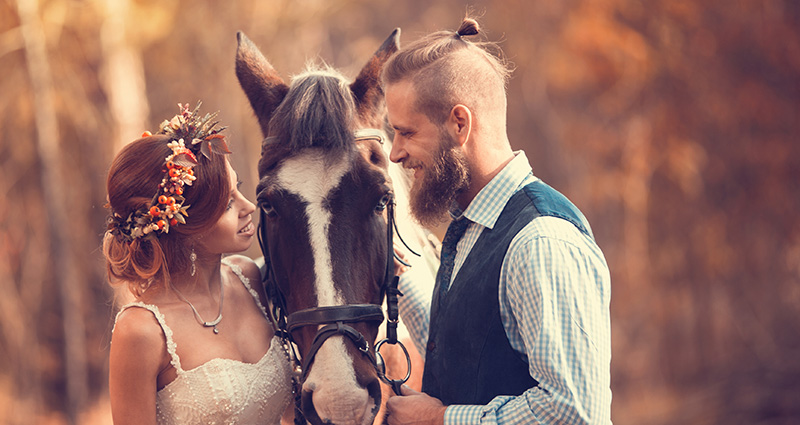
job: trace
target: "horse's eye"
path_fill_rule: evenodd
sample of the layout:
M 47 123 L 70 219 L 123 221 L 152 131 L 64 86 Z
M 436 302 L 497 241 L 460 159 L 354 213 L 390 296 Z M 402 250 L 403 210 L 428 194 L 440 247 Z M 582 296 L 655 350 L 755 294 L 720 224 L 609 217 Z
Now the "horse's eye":
M 276 214 L 274 207 L 268 201 L 264 200 L 259 200 L 259 207 L 263 210 L 266 215 L 270 217 L 274 217 Z
M 256 200 L 258 205 L 267 216 L 272 217 L 276 215 L 275 209 L 270 201 L 270 193 L 267 187 L 262 187 L 262 183 L 259 183 L 257 190 L 257 195 Z
M 378 203 L 375 208 L 376 213 L 381 214 L 386 208 L 391 201 L 392 203 L 392 196 L 391 192 L 385 194 L 384 195 Z

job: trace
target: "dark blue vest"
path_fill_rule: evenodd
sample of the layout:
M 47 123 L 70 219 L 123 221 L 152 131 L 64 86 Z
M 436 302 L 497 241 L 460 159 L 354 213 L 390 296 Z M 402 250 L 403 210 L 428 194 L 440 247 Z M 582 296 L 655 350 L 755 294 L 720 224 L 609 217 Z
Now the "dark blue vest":
M 592 236 L 589 225 L 582 213 L 565 196 L 540 180 L 527 185 L 510 198 L 493 229 L 484 229 L 459 271 L 444 299 L 440 300 L 438 282 L 431 304 L 430 332 L 427 346 L 422 391 L 441 400 L 445 404 L 485 404 L 498 395 L 519 395 L 538 384 L 529 374 L 527 362 L 510 346 L 499 312 L 498 289 L 502 264 L 510 243 L 520 230 L 538 216 L 553 216 L 567 220 L 585 234 Z

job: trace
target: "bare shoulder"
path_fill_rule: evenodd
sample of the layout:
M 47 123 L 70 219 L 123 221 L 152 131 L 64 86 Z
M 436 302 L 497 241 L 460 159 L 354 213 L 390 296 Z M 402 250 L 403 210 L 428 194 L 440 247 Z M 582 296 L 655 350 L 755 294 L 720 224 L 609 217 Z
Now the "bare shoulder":
M 161 327 L 153 313 L 147 309 L 135 307 L 130 307 L 120 313 L 117 318 L 112 338 L 112 347 L 128 350 L 149 350 L 154 349 L 159 352 L 166 346 L 165 338 Z
M 156 389 L 160 372 L 169 365 L 169 357 L 167 353 L 165 337 L 161 328 L 153 313 L 143 308 L 130 307 L 119 314 L 112 337 L 109 358 L 109 394 L 114 423 L 134 423 L 138 424 L 155 423 L 156 405 Z
M 261 272 L 257 263 L 250 258 L 242 255 L 232 255 L 225 258 L 232 264 L 240 267 L 244 276 L 248 278 L 250 288 L 254 290 L 258 296 L 258 299 L 262 306 L 268 306 L 269 303 L 265 296 Z
M 119 314 L 113 332 L 109 356 L 111 378 L 118 382 L 122 377 L 125 382 L 135 382 L 142 379 L 146 379 L 154 384 L 158 373 L 169 364 L 169 359 L 164 332 L 153 313 L 143 308 L 131 307 Z
M 256 288 L 261 286 L 261 273 L 257 264 L 249 257 L 242 255 L 232 255 L 225 258 L 231 264 L 238 266 L 241 270 L 244 276 L 250 280 L 250 285 Z

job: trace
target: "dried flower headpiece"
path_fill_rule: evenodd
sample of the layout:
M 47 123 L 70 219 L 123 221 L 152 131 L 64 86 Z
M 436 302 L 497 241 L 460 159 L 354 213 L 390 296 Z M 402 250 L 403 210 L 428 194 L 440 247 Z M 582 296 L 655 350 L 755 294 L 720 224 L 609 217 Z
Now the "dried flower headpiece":
M 195 178 L 193 168 L 198 165 L 197 156 L 201 154 L 210 159 L 212 154 L 226 155 L 231 153 L 229 149 L 224 135 L 218 134 L 227 127 L 215 128 L 218 123 L 215 119 L 218 113 L 207 114 L 201 118 L 197 115 L 201 102 L 190 112 L 188 105 L 178 104 L 181 113 L 162 123 L 157 134 L 167 135 L 171 140 L 167 145 L 172 151 L 165 159 L 164 167 L 161 171 L 165 174 L 149 207 L 144 207 L 132 213 L 126 219 L 115 213 L 111 219 L 108 228 L 113 234 L 122 236 L 130 240 L 160 233 L 168 233 L 171 226 L 186 223 L 188 205 L 184 205 L 185 199 L 183 195 L 186 185 L 191 186 Z M 145 131 L 141 137 L 153 136 L 149 131 Z

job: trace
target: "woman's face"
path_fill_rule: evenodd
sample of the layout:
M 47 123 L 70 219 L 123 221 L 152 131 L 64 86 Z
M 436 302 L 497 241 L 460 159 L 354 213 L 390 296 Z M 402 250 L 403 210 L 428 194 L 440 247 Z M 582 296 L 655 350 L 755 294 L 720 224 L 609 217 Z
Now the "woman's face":
M 251 215 L 256 209 L 255 205 L 245 198 L 238 189 L 239 184 L 236 173 L 230 164 L 226 162 L 230 181 L 230 195 L 226 209 L 216 224 L 197 242 L 210 254 L 220 254 L 241 252 L 249 248 L 256 231 Z

